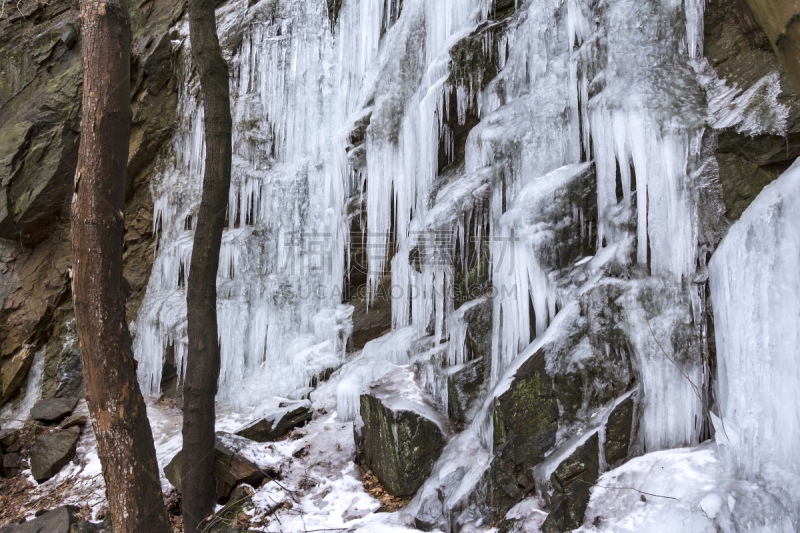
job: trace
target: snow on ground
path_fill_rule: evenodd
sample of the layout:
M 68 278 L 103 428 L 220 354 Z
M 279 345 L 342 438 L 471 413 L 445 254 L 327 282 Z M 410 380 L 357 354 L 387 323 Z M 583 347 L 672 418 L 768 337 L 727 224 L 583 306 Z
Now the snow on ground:
M 581 533 L 619 533 L 624 531 L 663 533 L 683 532 L 704 533 L 749 531 L 787 533 L 794 531 L 780 502 L 756 483 L 736 479 L 721 465 L 715 441 L 709 441 L 697 447 L 667 450 L 647 454 L 603 475 L 592 490 L 592 497 Z M 403 523 L 404 513 L 376 512 L 382 504 L 365 491 L 354 457 L 353 423 L 340 420 L 336 409 L 337 387 L 344 376 L 358 367 L 358 361 L 345 365 L 311 395 L 315 419 L 280 441 L 268 443 L 247 442 L 239 452 L 261 467 L 282 471 L 282 478 L 257 487 L 253 498 L 254 508 L 246 512 L 252 517 L 250 530 L 278 533 L 313 531 L 357 531 L 361 533 L 396 533 L 415 530 Z M 33 486 L 29 520 L 37 509 L 69 504 L 89 507 L 95 517 L 106 507 L 104 485 L 93 433 L 88 425 L 79 442 L 76 459 L 49 481 L 37 486 L 28 470 L 23 472 Z M 173 489 L 162 473 L 164 468 L 181 447 L 181 410 L 149 399 L 147 403 L 165 493 Z M 537 532 L 546 515 L 540 500 L 533 498 L 518 504 L 506 517 L 519 520 L 513 531 Z M 251 421 L 252 414 L 219 410 L 217 416 L 217 431 L 232 432 Z M 88 415 L 87 403 L 81 400 L 75 413 Z M 492 533 L 495 529 L 481 529 L 481 533 Z
M 584 525 L 578 532 L 619 533 L 630 531 L 640 533 L 663 533 L 682 532 L 703 533 L 755 531 L 766 533 L 789 533 L 795 531 L 777 499 L 756 484 L 731 477 L 720 461 L 715 441 L 709 441 L 697 447 L 666 450 L 652 453 L 633 459 L 624 465 L 601 476 L 593 490 Z

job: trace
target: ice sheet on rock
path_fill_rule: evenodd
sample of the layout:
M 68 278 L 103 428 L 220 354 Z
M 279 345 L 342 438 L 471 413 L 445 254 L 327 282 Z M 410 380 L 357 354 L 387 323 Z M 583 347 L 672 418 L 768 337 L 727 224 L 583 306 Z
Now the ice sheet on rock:
M 800 329 L 800 229 L 800 163 L 796 162 L 780 178 L 766 187 L 733 226 L 711 259 L 709 270 L 717 339 L 718 391 L 722 422 L 717 429 L 717 441 L 726 464 L 749 479 L 762 479 L 796 514 L 795 520 L 800 520 L 800 500 L 796 489 L 800 486 L 800 457 L 797 452 L 800 435 L 800 408 L 796 394 L 800 381 Z
M 718 456 L 712 442 L 693 448 L 685 448 L 655 452 L 633 459 L 624 465 L 602 475 L 593 490 L 583 527 L 575 531 L 582 533 L 631 531 L 661 533 L 667 531 L 718 532 L 732 533 L 738 531 L 773 533 L 786 533 L 794 531 L 794 527 L 778 501 L 754 483 L 736 479 L 727 473 Z
M 417 331 L 412 327 L 405 327 L 391 332 L 378 338 L 368 342 L 364 347 L 362 353 L 364 357 L 369 358 L 387 361 L 396 365 L 404 365 L 409 363 L 410 353 L 413 341 L 417 340 Z
M 15 429 L 24 427 L 26 422 L 35 403 L 41 398 L 42 384 L 42 379 L 44 372 L 46 346 L 45 346 L 35 353 L 26 379 L 25 394 L 19 402 L 9 401 L 5 403 L 0 411 L 0 421 L 2 421 L 2 427 L 8 429 Z
M 434 465 L 431 475 L 406 508 L 399 512 L 400 519 L 411 524 L 417 517 L 434 526 L 440 525 L 446 527 L 453 522 L 452 518 L 459 513 L 471 507 L 470 497 L 479 484 L 491 462 L 491 453 L 487 452 L 477 437 L 477 428 L 475 423 L 466 430 L 452 438 L 444 448 L 440 457 Z
M 638 372 L 640 376 L 645 397 L 642 419 L 645 450 L 650 451 L 688 445 L 699 442 L 706 416 L 699 393 L 706 378 L 699 342 L 699 333 L 692 324 L 690 304 L 680 290 L 669 282 L 653 277 L 643 282 L 637 283 L 624 295 L 617 302 L 625 308 L 625 330 L 639 366 Z
M 561 302 L 554 285 L 549 279 L 549 275 L 592 248 L 593 204 L 593 176 L 591 163 L 565 166 L 532 180 L 522 188 L 509 208 L 499 219 L 492 248 L 495 317 L 502 317 L 493 324 L 493 350 L 492 377 L 494 383 L 520 351 L 532 341 L 532 336 L 543 334 L 554 317 Z M 535 322 L 535 328 L 532 332 L 531 316 Z
M 452 425 L 448 418 L 434 408 L 435 402 L 420 387 L 415 379 L 414 372 L 407 366 L 401 366 L 392 368 L 368 387 L 368 393 L 380 400 L 385 407 L 395 412 L 402 411 L 412 412 L 434 423 L 439 427 L 446 439 L 452 434 Z
M 352 421 L 360 414 L 360 397 L 367 389 L 370 383 L 382 377 L 395 366 L 383 359 L 366 358 L 362 356 L 342 368 L 340 378 L 336 387 L 336 405 L 339 419 L 343 421 Z
M 511 533 L 524 533 L 530 531 L 536 531 L 540 530 L 548 514 L 546 507 L 542 501 L 535 497 L 531 497 L 524 500 L 515 506 L 505 514 L 506 519 L 517 521 L 509 532 Z
M 731 86 L 724 80 L 719 79 L 714 69 L 706 64 L 698 77 L 708 93 L 708 112 L 711 124 L 716 129 L 734 127 L 737 132 L 752 136 L 763 133 L 786 135 L 789 108 L 779 102 L 777 98 L 781 93 L 779 72 L 769 73 L 744 91 L 736 85 Z
M 450 337 L 448 344 L 447 363 L 449 366 L 460 365 L 466 362 L 469 356 L 469 351 L 467 347 L 468 330 L 469 326 L 466 316 L 470 311 L 487 303 L 488 296 L 482 296 L 462 305 L 447 318 L 447 327 Z

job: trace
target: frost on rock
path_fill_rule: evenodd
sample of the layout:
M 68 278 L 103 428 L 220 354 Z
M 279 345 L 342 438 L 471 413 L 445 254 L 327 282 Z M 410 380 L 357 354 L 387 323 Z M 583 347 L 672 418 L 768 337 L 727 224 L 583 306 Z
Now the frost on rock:
M 727 466 L 747 479 L 762 481 L 798 519 L 800 508 L 800 459 L 797 453 L 797 444 L 800 440 L 800 413 L 796 393 L 800 378 L 800 340 L 798 326 L 800 319 L 800 187 L 800 166 L 796 163 L 775 182 L 765 188 L 732 228 L 712 258 L 709 269 L 717 336 L 718 364 L 718 385 L 721 421 L 717 422 L 716 435 L 721 455 Z

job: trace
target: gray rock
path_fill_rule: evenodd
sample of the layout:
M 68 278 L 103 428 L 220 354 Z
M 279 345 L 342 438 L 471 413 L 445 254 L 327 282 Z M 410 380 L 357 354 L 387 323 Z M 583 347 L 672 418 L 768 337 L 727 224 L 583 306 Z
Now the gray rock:
M 31 410 L 30 417 L 36 420 L 47 423 L 57 423 L 68 417 L 74 409 L 78 400 L 77 398 L 53 398 L 38 401 Z
M 16 525 L 8 533 L 70 533 L 71 526 L 78 522 L 76 515 L 79 508 L 72 506 L 64 506 L 48 512 L 27 522 Z
M 551 476 L 550 481 L 552 492 L 544 492 L 549 497 L 551 510 L 542 527 L 542 533 L 560 533 L 573 530 L 581 526 L 590 497 L 590 489 L 596 482 L 599 476 L 599 438 L 596 431 L 566 459 L 560 463 Z
M 630 449 L 633 430 L 634 398 L 630 397 L 619 404 L 612 412 L 609 417 L 606 427 L 606 434 L 604 446 L 605 456 L 607 464 L 612 468 L 622 461 L 627 458 Z
M 439 456 L 452 430 L 449 420 L 434 409 L 430 398 L 418 388 L 408 367 L 399 367 L 374 384 L 367 393 L 360 396 L 361 417 L 364 423 L 361 429 L 361 442 L 356 446 L 360 451 L 359 461 L 373 471 L 388 493 L 397 496 L 413 495 L 424 482 Z
M 6 477 L 12 477 L 18 474 L 20 470 L 21 466 L 21 458 L 19 453 L 7 453 L 2 457 L 3 475 Z
M 5 429 L 0 431 L 0 445 L 2 445 L 2 450 L 6 452 L 15 452 L 19 451 L 19 445 L 17 442 L 17 432 L 13 429 Z
M 458 429 L 463 430 L 472 420 L 486 392 L 486 358 L 481 357 L 463 364 L 446 369 L 448 404 L 448 415 Z
M 235 434 L 258 442 L 274 441 L 282 437 L 290 430 L 304 423 L 312 418 L 311 402 L 307 400 L 293 401 L 282 399 L 278 399 L 275 406 L 260 410 L 259 419 L 252 423 L 236 431 Z
M 508 389 L 494 400 L 493 426 L 494 430 L 494 457 L 488 475 L 493 494 L 494 514 L 499 518 L 525 496 L 535 485 L 530 473 L 531 469 L 542 461 L 556 443 L 559 413 L 552 380 L 545 370 L 546 363 L 544 350 L 540 350 L 524 362 L 514 375 Z
M 82 430 L 78 427 L 75 426 L 38 437 L 35 442 L 31 456 L 31 469 L 34 479 L 40 483 L 54 476 L 74 457 L 77 444 Z

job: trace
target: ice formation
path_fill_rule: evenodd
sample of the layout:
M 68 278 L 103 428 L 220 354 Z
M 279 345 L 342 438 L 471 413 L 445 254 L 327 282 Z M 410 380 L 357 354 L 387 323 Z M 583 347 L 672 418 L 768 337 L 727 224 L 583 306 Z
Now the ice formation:
M 722 420 L 717 423 L 717 438 L 723 457 L 733 469 L 751 480 L 765 480 L 772 491 L 780 495 L 785 505 L 797 515 L 799 509 L 800 464 L 796 445 L 800 439 L 800 410 L 796 395 L 800 377 L 800 332 L 800 229 L 800 163 L 796 163 L 776 181 L 766 187 L 732 228 L 712 258 L 709 268 L 717 338 L 718 360 L 718 385 Z
M 412 365 L 420 385 L 448 412 L 447 376 L 469 362 L 467 311 L 491 298 L 491 341 L 484 408 L 439 460 L 427 492 L 459 471 L 459 482 L 447 481 L 446 502 L 460 506 L 490 458 L 491 399 L 502 393 L 515 369 L 547 343 L 560 342 L 581 319 L 578 311 L 593 290 L 607 295 L 614 306 L 640 395 L 640 452 L 694 445 L 709 435 L 710 364 L 707 342 L 705 264 L 710 239 L 703 235 L 703 192 L 709 184 L 708 130 L 731 127 L 748 134 L 785 132 L 788 111 L 778 102 L 778 81 L 772 74 L 745 91 L 720 81 L 702 56 L 704 0 L 533 0 L 499 4 L 491 0 L 345 0 L 334 14 L 326 1 L 234 1 L 218 9 L 219 27 L 230 62 L 235 131 L 233 179 L 218 279 L 221 350 L 220 400 L 239 408 L 269 396 L 306 397 L 320 377 L 343 364 L 353 308 L 342 304 L 343 283 L 350 268 L 347 199 L 366 207 L 360 222 L 367 254 L 367 303 L 391 275 L 392 333 L 372 341 L 338 372 L 335 393 L 339 421 L 357 418 L 360 394 L 397 365 Z M 163 361 L 172 355 L 179 370 L 186 360 L 185 288 L 203 168 L 202 107 L 191 69 L 186 26 L 175 39 L 176 63 L 181 69 L 180 124 L 171 155 L 162 161 L 152 186 L 157 253 L 146 296 L 134 329 L 141 384 L 147 393 L 159 393 Z M 783 395 L 761 412 L 736 403 L 757 393 L 741 376 L 757 372 L 743 355 L 748 316 L 733 311 L 745 305 L 732 287 L 741 276 L 757 274 L 764 291 L 775 290 L 794 255 L 776 247 L 796 244 L 796 239 L 776 240 L 771 269 L 735 270 L 733 264 L 751 223 L 778 231 L 791 216 L 784 210 L 769 219 L 746 215 L 712 262 L 712 291 L 725 360 L 719 367 L 723 417 L 733 435 L 757 422 L 770 446 L 749 449 L 732 439 L 729 454 L 748 475 L 759 476 L 789 455 L 788 442 L 796 442 L 797 412 L 780 411 Z M 790 342 L 767 329 L 760 337 L 778 366 L 784 354 L 770 343 Z M 785 440 L 771 438 L 779 419 L 767 413 L 787 412 L 791 423 Z M 559 444 L 581 436 L 586 427 L 559 427 Z M 590 353 L 589 341 L 569 348 L 574 362 Z M 782 383 L 765 381 L 758 386 L 789 384 L 792 372 L 781 372 Z M 742 262 L 764 260 L 755 248 Z M 768 301 L 759 312 L 778 316 Z M 713 497 L 704 504 L 713 514 Z
M 341 305 L 347 238 L 343 217 L 344 201 L 351 191 L 349 179 L 336 164 L 332 141 L 359 93 L 358 81 L 377 50 L 375 39 L 349 42 L 331 36 L 324 2 L 262 3 L 249 10 L 246 2 L 234 2 L 219 11 L 220 35 L 234 35 L 240 30 L 241 43 L 230 51 L 232 100 L 234 123 L 234 159 L 227 225 L 223 238 L 218 279 L 218 308 L 222 362 L 219 399 L 235 405 L 253 404 L 265 395 L 289 395 L 310 385 L 315 375 L 340 365 L 351 326 L 352 307 Z M 178 65 L 184 65 L 180 102 L 181 124 L 173 142 L 173 156 L 164 161 L 152 185 L 155 208 L 154 231 L 158 236 L 157 253 L 145 300 L 135 327 L 140 381 L 146 393 L 158 393 L 166 350 L 171 347 L 179 370 L 185 366 L 186 350 L 185 288 L 203 169 L 202 106 L 197 106 L 197 80 L 191 77 L 189 43 L 185 24 L 181 29 Z M 350 4 L 341 11 L 342 23 L 361 25 L 363 31 L 342 33 L 349 37 L 380 31 L 381 15 Z

